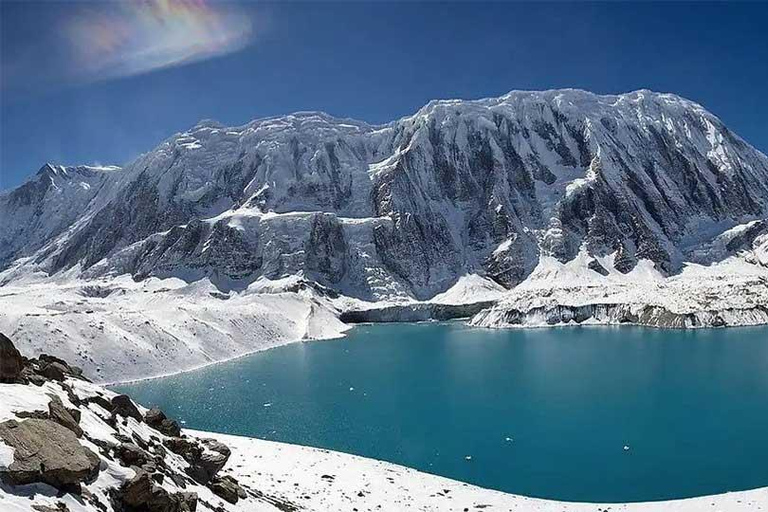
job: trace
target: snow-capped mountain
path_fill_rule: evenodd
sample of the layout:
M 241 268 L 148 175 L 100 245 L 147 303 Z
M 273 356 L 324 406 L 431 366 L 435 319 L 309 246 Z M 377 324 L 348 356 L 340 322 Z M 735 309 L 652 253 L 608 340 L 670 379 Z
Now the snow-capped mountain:
M 674 95 L 642 91 L 605 97 L 574 89 L 540 92 L 512 92 L 497 99 L 432 101 L 412 116 L 381 126 L 310 112 L 257 120 L 240 127 L 225 127 L 209 120 L 174 136 L 121 169 L 46 166 L 26 184 L 0 196 L 0 239 L 0 281 L 7 283 L 33 272 L 56 274 L 69 269 L 85 279 L 129 273 L 136 279 L 176 276 L 190 282 L 207 276 L 223 290 L 242 288 L 260 278 L 274 280 L 297 275 L 332 292 L 371 301 L 398 298 L 426 300 L 447 290 L 466 274 L 480 274 L 509 289 L 527 278 L 544 257 L 564 263 L 586 253 L 586 264 L 596 275 L 630 271 L 644 259 L 666 276 L 680 271 L 684 261 L 715 262 L 744 250 L 756 264 L 765 264 L 765 224 L 768 208 L 768 158 L 727 129 L 720 120 L 699 105 Z

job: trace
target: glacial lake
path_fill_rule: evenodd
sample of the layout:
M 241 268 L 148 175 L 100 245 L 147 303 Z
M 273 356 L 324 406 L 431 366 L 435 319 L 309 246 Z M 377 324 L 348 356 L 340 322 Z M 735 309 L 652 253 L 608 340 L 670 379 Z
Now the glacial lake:
M 686 331 L 619 327 L 576 327 L 518 330 L 477 330 L 456 322 L 443 323 L 360 325 L 342 339 L 292 344 L 184 374 L 113 387 L 132 396 L 145 406 L 157 405 L 192 428 L 326 448 L 384 460 L 493 489 L 551 499 L 610 502 L 672 499 L 768 486 L 768 327 Z

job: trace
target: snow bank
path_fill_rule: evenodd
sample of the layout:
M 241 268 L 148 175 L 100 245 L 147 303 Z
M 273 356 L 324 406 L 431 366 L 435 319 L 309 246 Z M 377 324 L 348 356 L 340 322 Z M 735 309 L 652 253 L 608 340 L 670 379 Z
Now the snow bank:
M 122 381 L 163 375 L 191 369 L 299 340 L 340 336 L 348 327 L 338 320 L 334 311 L 309 293 L 241 294 L 223 294 L 204 280 L 188 286 L 181 281 L 149 279 L 139 284 L 123 278 L 117 280 L 85 283 L 77 281 L 59 285 L 50 282 L 22 287 L 4 287 L 0 296 L 0 330 L 13 339 L 23 354 L 52 353 L 82 368 L 87 376 L 97 381 Z
M 216 438 L 232 448 L 233 454 L 223 471 L 248 485 L 261 486 L 261 490 L 280 497 L 286 502 L 300 505 L 302 510 L 322 512 L 341 510 L 421 511 L 450 511 L 473 510 L 499 511 L 520 510 L 531 512 L 592 512 L 603 510 L 636 512 L 655 511 L 695 512 L 706 511 L 748 511 L 765 510 L 768 505 L 768 488 L 691 499 L 646 503 L 617 504 L 570 503 L 532 498 L 490 490 L 388 463 L 333 451 L 236 436 L 204 432 L 188 431 L 191 435 Z

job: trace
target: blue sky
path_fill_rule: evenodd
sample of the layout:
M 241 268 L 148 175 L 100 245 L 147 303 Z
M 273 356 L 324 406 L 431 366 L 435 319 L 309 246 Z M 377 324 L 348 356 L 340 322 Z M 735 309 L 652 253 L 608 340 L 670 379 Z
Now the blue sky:
M 616 93 L 643 88 L 676 93 L 700 102 L 756 147 L 768 153 L 768 3 L 605 3 L 601 4 L 517 3 L 228 3 L 197 0 L 154 0 L 145 3 L 1 2 L 2 76 L 0 103 L 0 190 L 16 186 L 47 161 L 66 164 L 122 164 L 151 149 L 166 137 L 208 117 L 234 126 L 258 117 L 315 109 L 377 123 L 408 115 L 433 98 L 474 98 L 500 95 L 512 89 L 582 88 L 601 93 Z

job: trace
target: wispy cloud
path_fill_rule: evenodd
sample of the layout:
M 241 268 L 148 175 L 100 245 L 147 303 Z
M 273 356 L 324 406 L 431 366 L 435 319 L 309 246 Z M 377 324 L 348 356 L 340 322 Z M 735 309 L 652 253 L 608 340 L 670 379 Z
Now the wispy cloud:
M 199 0 L 124 0 L 116 3 L 84 5 L 75 15 L 68 17 L 63 26 L 63 34 L 71 49 L 81 80 L 88 81 L 121 76 L 129 76 L 200 60 L 237 51 L 250 43 L 255 35 L 251 16 L 235 5 Z

